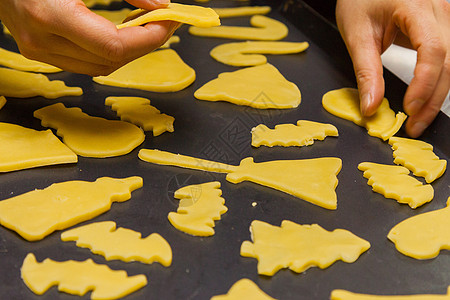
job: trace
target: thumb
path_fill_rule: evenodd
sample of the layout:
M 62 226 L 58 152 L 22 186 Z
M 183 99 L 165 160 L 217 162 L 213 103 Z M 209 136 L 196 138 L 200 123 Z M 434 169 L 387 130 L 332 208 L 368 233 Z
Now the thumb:
M 170 3 L 170 0 L 126 0 L 127 2 L 136 7 L 141 8 L 147 10 L 154 10 L 159 8 L 163 8 L 167 7 Z

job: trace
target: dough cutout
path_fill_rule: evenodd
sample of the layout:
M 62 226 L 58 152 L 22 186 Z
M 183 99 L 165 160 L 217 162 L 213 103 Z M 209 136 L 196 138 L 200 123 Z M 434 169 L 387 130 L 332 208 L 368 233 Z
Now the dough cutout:
M 73 152 L 54 135 L 51 130 L 42 131 L 38 131 L 13 124 L 5 123 L 0 122 L 0 138 L 2 145 L 0 148 L 0 172 L 7 172 L 43 166 L 70 163 L 76 163 L 78 159 L 77 155 Z
M 173 123 L 175 119 L 171 116 L 165 114 L 161 114 L 159 110 L 150 105 L 150 100 L 139 97 L 107 97 L 104 104 L 111 106 L 112 110 L 116 111 L 121 120 L 132 123 L 140 127 L 145 131 L 153 131 L 153 135 L 157 136 L 167 131 L 174 132 Z
M 333 290 L 331 294 L 331 300 L 410 300 L 450 300 L 450 285 L 446 295 L 434 295 L 430 294 L 424 295 L 396 295 L 392 296 L 378 295 L 372 295 L 355 293 L 343 290 Z
M 200 100 L 215 101 L 225 101 L 240 105 L 244 105 L 256 108 L 263 109 L 273 108 L 282 109 L 297 108 L 301 101 L 301 94 L 299 88 L 293 83 L 286 80 L 276 67 L 270 64 L 261 65 L 242 69 L 232 72 L 225 72 L 218 75 L 218 78 L 212 80 L 200 87 L 194 94 L 195 98 Z
M 145 90 L 153 92 L 175 92 L 184 89 L 195 81 L 195 71 L 184 62 L 174 50 L 170 49 L 164 49 L 152 52 L 135 60 L 120 68 L 107 76 L 94 77 L 93 80 L 97 83 L 112 86 Z
M 409 218 L 399 223 L 390 230 L 387 237 L 395 244 L 397 250 L 404 255 L 412 257 L 416 259 L 430 259 L 439 255 L 440 250 L 450 250 L 450 197 L 449 197 L 445 208 L 417 215 Z
M 91 299 L 117 299 L 125 296 L 143 287 L 147 284 L 147 279 L 145 275 L 141 274 L 133 276 L 128 276 L 125 270 L 112 270 L 106 265 L 97 264 L 90 259 L 83 261 L 74 261 L 72 260 L 60 262 L 54 261 L 48 258 L 40 263 L 36 261 L 34 254 L 29 253 L 24 260 L 21 270 L 21 276 L 28 288 L 36 294 L 40 296 L 53 286 L 58 286 L 58 291 L 81 296 L 85 295 L 88 292 L 92 290 Z
M 288 54 L 299 53 L 307 49 L 310 45 L 306 42 L 290 42 L 268 41 L 247 41 L 245 42 L 241 42 L 220 44 L 211 50 L 210 54 L 215 60 L 228 65 L 245 67 L 259 65 L 267 63 L 267 58 L 263 54 Z
M 103 118 L 90 116 L 82 112 L 80 108 L 75 107 L 71 108 L 67 108 L 61 103 L 58 103 L 39 109 L 34 112 L 34 116 L 41 120 L 42 126 L 50 127 L 57 130 L 57 134 L 63 138 L 63 142 L 76 153 L 80 156 L 102 158 L 124 155 L 130 152 L 138 146 L 144 141 L 145 136 L 141 129 L 134 125 L 127 122 L 115 120 L 108 120 Z
M 264 293 L 251 279 L 243 278 L 236 282 L 230 289 L 227 294 L 214 296 L 209 300 L 239 300 L 243 299 L 262 300 L 277 300 Z
M 101 5 L 106 6 L 112 4 L 110 3 L 118 2 L 122 2 L 122 0 L 83 0 L 83 1 L 88 8 L 92 7 L 96 5 Z
M 423 141 L 406 138 L 394 137 L 390 137 L 389 142 L 393 149 L 394 163 L 397 164 L 402 165 L 412 171 L 414 175 L 424 177 L 427 183 L 430 183 L 443 175 L 446 169 L 447 163 L 446 159 L 438 159 L 440 158 L 433 153 L 433 146 Z
M 419 181 L 413 177 L 409 175 L 409 170 L 401 166 L 391 165 L 386 165 L 368 162 L 363 162 L 358 165 L 358 169 L 364 172 L 363 176 L 368 179 L 368 185 L 372 186 L 373 191 L 383 195 L 384 197 L 394 199 L 398 202 L 407 204 L 414 209 L 432 200 L 434 196 L 434 190 L 432 186 L 428 184 L 424 185 Z
M 4 96 L 0 96 L 0 108 L 1 110 L 6 103 L 7 102 L 5 97 Z
M 173 196 L 181 201 L 180 202 L 177 212 L 171 212 L 168 214 L 168 218 L 171 224 L 177 229 L 188 234 L 196 236 L 210 236 L 214 235 L 215 220 L 220 220 L 222 215 L 228 210 L 224 204 L 226 200 L 220 196 L 223 194 L 220 188 L 221 183 L 216 181 L 207 183 L 195 185 L 191 185 L 178 189 Z
M 286 37 L 288 33 L 288 29 L 286 25 L 279 21 L 262 15 L 251 16 L 250 23 L 253 27 L 231 26 L 222 26 L 207 28 L 203 28 L 191 26 L 189 29 L 189 33 L 196 36 L 210 37 L 234 39 L 249 40 L 280 40 Z
M 25 58 L 24 56 L 18 53 L 1 48 L 0 49 L 0 65 L 22 71 L 36 72 L 45 73 L 52 73 L 61 72 L 62 70 L 58 68 L 51 65 L 36 61 Z
M 291 146 L 308 146 L 313 144 L 315 140 L 324 140 L 326 136 L 338 136 L 338 131 L 336 127 L 330 124 L 327 124 L 304 120 L 298 120 L 297 125 L 291 124 L 277 124 L 274 129 L 269 129 L 266 125 L 261 124 L 253 128 L 251 132 L 252 134 L 252 147 L 258 147 L 263 145 L 268 147 L 277 146 L 282 146 L 286 147 Z
M 238 7 L 216 8 L 212 8 L 218 15 L 221 18 L 240 17 L 245 16 L 260 15 L 264 15 L 268 14 L 271 10 L 271 6 L 242 6 Z
M 313 159 L 293 160 L 277 160 L 258 163 L 254 163 L 253 158 L 249 157 L 245 158 L 241 161 L 239 166 L 235 166 L 157 150 L 142 149 L 139 153 L 139 158 L 148 162 L 163 165 L 168 165 L 212 172 L 227 173 L 226 180 L 232 183 L 239 183 L 245 181 L 249 181 L 278 190 L 302 199 L 313 204 L 329 209 L 337 209 L 337 198 L 335 190 L 338 183 L 337 176 L 342 166 L 341 159 L 334 157 L 325 157 Z
M 143 186 L 143 178 L 134 176 L 122 179 L 117 179 L 106 177 L 98 178 L 95 182 L 77 181 L 71 181 L 56 183 L 42 190 L 37 189 L 2 201 L 0 201 L 0 224 L 7 228 L 15 231 L 25 239 L 29 241 L 37 241 L 42 239 L 56 230 L 62 230 L 82 222 L 93 218 L 109 210 L 113 202 L 123 202 L 129 200 L 131 196 L 131 192 Z
M 156 261 L 167 267 L 171 265 L 172 259 L 172 251 L 170 246 L 166 240 L 156 233 L 151 234 L 145 238 L 141 238 L 141 233 L 125 228 L 116 228 L 116 223 L 112 221 L 106 221 L 102 222 L 97 222 L 82 226 L 61 233 L 61 241 L 76 241 L 76 246 L 84 248 L 89 248 L 92 253 L 102 255 L 107 260 L 120 260 L 125 262 L 138 261 L 146 264 L 150 264 Z
M 256 220 L 251 223 L 250 230 L 252 237 L 253 243 L 249 241 L 244 241 L 241 246 L 241 256 L 254 258 L 258 259 L 258 274 L 263 275 L 272 276 L 281 269 L 288 268 L 295 272 L 300 273 L 305 271 L 311 267 L 317 266 L 323 269 L 328 267 L 336 261 L 341 260 L 348 263 L 352 263 L 356 261 L 363 252 L 370 248 L 370 243 L 363 239 L 358 237 L 349 231 L 342 229 L 336 229 L 333 231 L 327 231 L 317 224 L 307 225 L 300 225 L 288 220 L 283 220 L 280 227 L 271 225 L 261 221 Z
M 407 116 L 402 112 L 397 113 L 397 115 L 390 109 L 388 100 L 384 98 L 376 113 L 370 117 L 363 117 L 360 111 L 358 90 L 351 88 L 343 88 L 328 92 L 323 96 L 322 103 L 323 107 L 330 113 L 344 119 L 349 120 L 358 125 L 366 128 L 369 135 L 380 138 L 385 141 L 394 135 L 401 127 Z

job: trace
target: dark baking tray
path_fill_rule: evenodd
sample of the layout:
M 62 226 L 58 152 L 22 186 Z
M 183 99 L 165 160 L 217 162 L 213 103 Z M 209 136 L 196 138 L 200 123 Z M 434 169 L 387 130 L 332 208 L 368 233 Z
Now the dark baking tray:
M 364 161 L 392 164 L 392 151 L 387 143 L 368 135 L 364 129 L 327 113 L 321 106 L 321 97 L 327 91 L 343 87 L 356 87 L 350 59 L 335 27 L 313 11 L 303 1 L 260 1 L 255 4 L 273 3 L 274 9 L 270 16 L 282 21 L 289 26 L 288 41 L 309 41 L 310 47 L 304 54 L 269 56 L 268 61 L 276 66 L 287 79 L 297 84 L 302 91 L 302 102 L 296 110 L 258 110 L 226 103 L 215 103 L 195 100 L 193 94 L 196 89 L 222 72 L 238 69 L 215 62 L 208 54 L 213 47 L 230 40 L 189 36 L 186 25 L 178 30 L 182 42 L 172 46 L 197 73 L 197 81 L 181 92 L 161 94 L 96 85 L 88 76 L 65 73 L 50 75 L 51 79 L 62 79 L 69 85 L 83 86 L 84 96 L 50 100 L 39 97 L 27 99 L 10 99 L 0 113 L 0 121 L 13 123 L 41 130 L 40 121 L 32 117 L 34 109 L 62 101 L 67 107 L 80 106 L 86 113 L 116 120 L 117 115 L 104 105 L 104 98 L 111 95 L 133 95 L 147 97 L 161 111 L 175 117 L 175 131 L 155 138 L 148 133 L 145 143 L 129 154 L 118 158 L 96 159 L 79 157 L 78 164 L 46 167 L 0 174 L 0 200 L 38 188 L 44 188 L 55 182 L 80 179 L 92 181 L 101 176 L 122 177 L 137 175 L 144 178 L 144 187 L 134 192 L 130 201 L 113 205 L 110 211 L 88 222 L 114 220 L 118 226 L 137 230 L 145 236 L 156 231 L 167 239 L 173 250 L 173 263 L 168 269 L 156 263 L 151 265 L 106 261 L 100 256 L 91 254 L 89 250 L 76 247 L 74 242 L 60 242 L 60 232 L 56 232 L 38 242 L 27 242 L 14 232 L 0 226 L 0 299 L 77 299 L 52 288 L 42 296 L 35 296 L 20 279 L 20 268 L 27 253 L 33 252 L 40 261 L 48 257 L 55 260 L 83 260 L 91 258 L 112 268 L 126 270 L 130 275 L 145 274 L 149 282 L 146 287 L 130 295 L 126 299 L 208 299 L 214 295 L 226 293 L 233 283 L 244 277 L 252 279 L 267 293 L 278 299 L 328 299 L 331 291 L 337 288 L 366 293 L 387 294 L 445 293 L 450 282 L 450 254 L 445 250 L 435 259 L 419 261 L 400 254 L 386 237 L 389 230 L 405 218 L 444 207 L 449 194 L 450 172 L 434 182 L 435 196 L 433 201 L 415 210 L 372 192 L 356 165 Z M 338 210 L 329 211 L 278 191 L 251 183 L 231 184 L 225 180 L 225 175 L 150 164 L 139 160 L 136 155 L 141 148 L 159 149 L 234 164 L 251 155 L 257 161 L 280 159 L 297 159 L 336 156 L 342 158 L 343 166 L 338 178 Z M 256 259 L 240 257 L 239 251 L 242 241 L 250 239 L 249 226 L 252 220 L 262 220 L 277 226 L 285 219 L 302 224 L 317 223 L 326 229 L 344 228 L 371 242 L 371 248 L 352 264 L 337 262 L 326 269 L 312 268 L 300 275 L 284 269 L 272 277 L 257 276 Z M 216 224 L 216 235 L 206 238 L 192 237 L 174 229 L 167 220 L 167 214 L 178 207 L 172 193 L 179 187 L 214 180 L 220 181 L 228 210 Z M 339 130 L 339 138 L 330 137 L 309 147 L 297 148 L 250 148 L 250 129 L 261 122 L 271 127 L 278 123 L 295 123 L 299 118 L 334 124 Z M 436 155 L 448 160 L 450 156 L 449 137 L 450 119 L 441 113 L 421 139 L 434 145 Z M 395 111 L 401 110 L 401 100 L 407 86 L 386 70 L 386 95 Z M 223 24 L 247 25 L 249 18 L 223 19 Z M 1 46 L 17 51 L 13 40 L 0 35 Z M 213 1 L 210 3 L 224 6 L 239 2 Z M 402 129 L 397 135 L 406 135 Z

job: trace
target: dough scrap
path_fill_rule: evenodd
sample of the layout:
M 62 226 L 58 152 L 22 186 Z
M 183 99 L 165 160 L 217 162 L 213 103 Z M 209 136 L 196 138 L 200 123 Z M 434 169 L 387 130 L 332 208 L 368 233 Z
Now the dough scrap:
M 179 189 L 175 192 L 174 197 L 181 200 L 177 212 L 170 212 L 168 215 L 168 219 L 173 226 L 179 230 L 188 234 L 196 236 L 210 236 L 214 235 L 215 220 L 220 220 L 222 214 L 223 214 L 229 209 L 224 205 L 225 201 L 221 196 L 222 192 L 220 189 L 220 182 L 215 181 L 196 185 L 190 185 Z
M 156 261 L 167 267 L 171 265 L 172 259 L 172 251 L 170 246 L 166 240 L 156 233 L 151 234 L 145 238 L 141 238 L 141 233 L 125 228 L 116 228 L 116 223 L 112 221 L 106 221 L 102 222 L 97 222 L 66 231 L 61 234 L 61 241 L 76 241 L 76 246 L 91 249 L 92 253 L 104 256 L 106 260 L 121 260 L 125 262 L 138 261 L 143 263 L 150 264 Z
M 0 67 L 0 78 L 3 78 L 0 82 L 0 94 L 9 97 L 25 98 L 37 96 L 42 96 L 49 99 L 53 99 L 65 96 L 79 96 L 83 94 L 81 87 L 67 87 L 63 81 L 57 80 L 50 81 L 45 75 L 4 68 Z
M 245 181 L 249 181 L 281 191 L 302 199 L 316 205 L 329 209 L 337 209 L 337 198 L 335 190 L 338 183 L 337 174 L 340 172 L 342 165 L 341 159 L 334 157 L 325 157 L 313 159 L 293 160 L 277 160 L 258 163 L 254 163 L 253 158 L 249 157 L 242 159 L 239 166 L 229 165 L 172 153 L 156 150 L 142 149 L 139 153 L 139 158 L 145 161 L 162 165 L 170 165 L 193 169 L 223 173 L 228 173 L 226 177 L 227 181 L 234 183 L 239 183 Z
M 40 296 L 53 286 L 58 286 L 58 291 L 64 292 L 70 294 L 82 296 L 92 290 L 91 299 L 117 299 L 125 296 L 143 287 L 147 284 L 147 279 L 145 275 L 141 274 L 133 276 L 128 276 L 125 270 L 112 270 L 106 265 L 96 264 L 90 259 L 81 262 L 72 260 L 60 262 L 54 261 L 48 258 L 40 263 L 36 261 L 34 254 L 29 253 L 24 260 L 21 270 L 21 276 L 28 288 L 36 294 Z
M 188 5 L 176 3 L 170 3 L 167 7 L 153 10 L 148 12 L 142 9 L 137 9 L 130 14 L 139 16 L 133 19 L 117 26 L 117 29 L 134 26 L 139 26 L 151 22 L 169 20 L 192 25 L 199 27 L 205 27 L 220 26 L 220 19 L 216 12 L 210 8 L 193 5 Z
M 83 0 L 83 1 L 88 8 L 92 7 L 96 5 L 102 5 L 106 6 L 112 4 L 110 3 L 118 2 L 122 2 L 122 0 Z
M 333 290 L 331 294 L 331 300 L 449 300 L 450 298 L 450 287 L 449 287 L 446 295 L 436 295 L 432 294 L 422 295 L 397 295 L 393 296 L 377 295 L 370 295 L 355 293 L 343 290 Z
M 76 163 L 78 159 L 77 155 L 66 146 L 53 134 L 51 130 L 42 131 L 38 131 L 13 124 L 0 122 L 0 138 L 1 142 L 0 151 L 0 172 L 7 172 L 42 166 L 69 163 Z
M 241 6 L 239 7 L 215 8 L 212 8 L 218 15 L 220 18 L 239 17 L 243 16 L 262 15 L 268 14 L 271 10 L 271 6 Z
M 262 291 L 254 282 L 247 278 L 243 278 L 236 282 L 230 289 L 227 294 L 214 296 L 209 300 L 239 300 L 243 299 L 262 300 L 277 300 L 271 297 Z
M 54 73 L 62 71 L 62 70 L 58 68 L 51 65 L 36 61 L 25 58 L 24 56 L 18 53 L 1 48 L 0 49 L 0 65 L 22 71 L 36 72 L 45 73 Z
M 124 155 L 130 152 L 138 146 L 144 141 L 145 136 L 141 129 L 134 125 L 127 122 L 115 120 L 108 120 L 103 118 L 90 116 L 82 112 L 80 108 L 75 107 L 71 108 L 67 108 L 61 103 L 58 103 L 39 109 L 34 112 L 34 116 L 41 120 L 41 125 L 57 129 L 57 134 L 63 138 L 63 142 L 76 153 L 81 156 L 103 158 Z
M 450 196 L 447 200 L 447 206 L 444 208 L 414 216 L 407 219 L 394 226 L 389 232 L 387 237 L 395 244 L 397 250 L 404 255 L 412 257 L 416 259 L 430 259 L 439 255 L 440 250 L 450 250 Z
M 5 97 L 4 96 L 0 96 L 0 108 L 1 110 L 6 103 L 7 102 Z
M 107 97 L 104 104 L 111 106 L 112 110 L 116 111 L 121 120 L 132 123 L 140 127 L 145 131 L 153 131 L 153 135 L 157 136 L 167 131 L 174 132 L 173 123 L 175 119 L 171 116 L 165 114 L 161 114 L 159 110 L 150 105 L 150 100 L 140 97 Z
M 210 55 L 215 59 L 220 62 L 228 65 L 245 67 L 250 66 L 259 65 L 267 63 L 267 58 L 263 54 L 287 54 L 298 53 L 306 50 L 310 45 L 306 42 L 290 42 L 268 41 L 247 41 L 245 42 L 241 42 L 220 44 L 211 50 Z
M 433 153 L 433 146 L 425 142 L 418 140 L 396 137 L 390 137 L 389 142 L 393 149 L 394 163 L 405 166 L 417 176 L 424 177 L 427 183 L 430 183 L 443 175 L 446 169 L 447 163 L 446 159 L 438 159 L 440 158 Z
M 218 75 L 218 78 L 214 79 L 200 87 L 194 94 L 197 99 L 211 101 L 225 101 L 240 105 L 244 105 L 261 109 L 275 108 L 280 109 L 297 108 L 301 101 L 301 93 L 297 86 L 293 83 L 286 80 L 276 67 L 270 64 L 261 65 L 242 69 L 232 72 L 225 72 Z
M 122 179 L 118 179 L 106 177 L 98 178 L 95 182 L 77 181 L 71 181 L 56 183 L 42 190 L 37 189 L 15 197 L 0 201 L 0 224 L 7 228 L 15 231 L 28 241 L 34 241 L 41 240 L 56 230 L 62 230 L 82 222 L 93 218 L 109 210 L 113 202 L 123 202 L 129 200 L 131 196 L 131 192 L 143 186 L 143 181 L 141 177 L 134 176 Z
M 358 165 L 358 169 L 364 172 L 363 176 L 368 179 L 368 185 L 372 186 L 373 191 L 382 194 L 384 197 L 394 199 L 398 202 L 407 204 L 414 209 L 432 200 L 434 196 L 434 190 L 432 186 L 428 184 L 424 185 L 419 181 L 413 177 L 409 175 L 409 170 L 401 166 L 377 164 L 378 163 L 363 162 Z
M 95 82 L 100 84 L 120 87 L 140 89 L 155 92 L 175 92 L 184 89 L 195 81 L 195 71 L 185 63 L 173 49 L 165 49 L 152 52 L 133 61 L 124 66 L 107 76 L 101 76 L 92 78 Z
M 240 256 L 258 258 L 258 274 L 263 275 L 272 276 L 278 271 L 283 268 L 288 268 L 295 272 L 299 273 L 303 272 L 313 266 L 317 266 L 323 269 L 328 267 L 336 261 L 341 260 L 348 263 L 352 263 L 356 261 L 363 252 L 370 248 L 370 243 L 363 239 L 358 237 L 349 231 L 342 229 L 336 229 L 333 231 L 327 231 L 317 224 L 307 225 L 300 225 L 288 220 L 283 220 L 280 227 L 271 225 L 261 221 L 256 220 L 251 223 L 250 230 L 253 242 L 245 241 L 241 244 Z
M 327 124 L 304 120 L 298 120 L 297 125 L 291 124 L 277 124 L 274 129 L 269 129 L 266 125 L 261 124 L 253 128 L 251 132 L 252 134 L 252 147 L 258 147 L 262 145 L 271 147 L 274 146 L 282 146 L 286 147 L 291 146 L 305 146 L 312 145 L 315 139 L 320 140 L 324 140 L 326 136 L 338 136 L 338 131 L 336 127 L 330 124 Z
M 280 40 L 286 37 L 288 33 L 288 29 L 286 25 L 279 21 L 262 15 L 251 16 L 250 23 L 254 27 L 231 26 L 223 26 L 207 28 L 194 27 L 194 26 L 189 27 L 189 33 L 196 36 L 223 38 L 249 40 Z
M 328 92 L 323 96 L 322 103 L 324 108 L 330 113 L 344 119 L 349 120 L 360 126 L 364 127 L 368 130 L 368 134 L 382 139 L 383 141 L 387 140 L 395 134 L 401 127 L 407 116 L 402 112 L 397 113 L 397 115 L 390 109 L 388 100 L 384 98 L 376 113 L 370 117 L 363 117 L 360 111 L 359 104 L 359 95 L 357 90 L 352 88 L 343 88 Z

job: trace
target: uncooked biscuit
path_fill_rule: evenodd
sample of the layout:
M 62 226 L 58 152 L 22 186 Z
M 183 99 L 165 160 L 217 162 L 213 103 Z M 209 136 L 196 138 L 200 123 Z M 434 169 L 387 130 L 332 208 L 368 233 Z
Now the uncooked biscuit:
M 276 300 L 265 293 L 252 281 L 246 278 L 244 278 L 234 283 L 226 295 L 220 295 L 214 296 L 209 300 L 240 300 L 244 299 L 261 300 Z
M 51 65 L 36 61 L 25 58 L 24 56 L 18 53 L 1 48 L 0 49 L 0 65 L 22 71 L 36 72 L 45 73 L 50 73 L 61 72 L 62 70 L 58 68 Z

